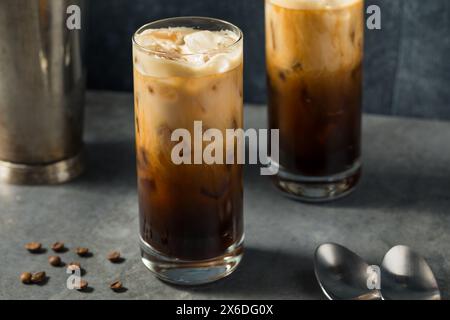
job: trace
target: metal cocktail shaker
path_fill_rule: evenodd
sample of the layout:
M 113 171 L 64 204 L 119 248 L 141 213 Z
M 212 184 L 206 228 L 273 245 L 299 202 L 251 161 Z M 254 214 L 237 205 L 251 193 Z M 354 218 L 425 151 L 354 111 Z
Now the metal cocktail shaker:
M 82 151 L 83 147 L 82 135 L 85 82 L 85 71 L 83 63 L 84 30 L 70 30 L 66 22 L 70 16 L 67 12 L 68 6 L 75 5 L 83 11 L 83 0 L 0 0 L 0 181 L 17 184 L 49 184 L 65 182 L 79 175 L 83 169 Z

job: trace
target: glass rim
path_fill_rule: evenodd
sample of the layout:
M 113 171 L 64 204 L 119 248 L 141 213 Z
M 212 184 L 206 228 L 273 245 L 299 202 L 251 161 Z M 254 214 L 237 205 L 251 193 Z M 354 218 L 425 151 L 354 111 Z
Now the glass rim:
M 149 49 L 139 44 L 136 38 L 139 34 L 148 29 L 152 26 L 160 23 L 171 22 L 176 22 L 177 20 L 192 19 L 200 20 L 219 23 L 232 28 L 232 32 L 236 31 L 238 38 L 237 40 L 223 48 L 219 49 L 209 50 L 204 52 L 194 53 L 179 54 L 180 57 L 192 56 L 203 55 L 225 51 L 230 49 L 238 45 L 242 42 L 243 38 L 243 33 L 241 29 L 235 25 L 231 23 L 221 19 L 207 17 L 197 16 L 182 16 L 176 17 L 162 19 L 150 22 L 145 24 L 137 29 L 137 31 L 133 33 L 132 39 L 133 45 L 142 51 L 149 54 L 160 55 L 166 55 L 171 53 L 163 50 L 155 50 Z M 184 27 L 180 25 L 179 27 Z

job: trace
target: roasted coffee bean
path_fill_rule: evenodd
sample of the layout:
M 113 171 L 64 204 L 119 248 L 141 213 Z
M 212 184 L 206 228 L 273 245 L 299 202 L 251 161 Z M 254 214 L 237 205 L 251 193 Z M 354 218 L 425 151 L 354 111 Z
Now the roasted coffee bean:
M 84 257 L 88 255 L 89 254 L 89 250 L 88 248 L 80 247 L 78 248 L 76 248 L 76 252 L 79 256 Z
M 46 276 L 46 273 L 42 271 L 42 272 L 33 273 L 31 278 L 31 282 L 36 284 L 41 283 L 45 280 Z
M 81 271 L 81 267 L 80 263 L 76 262 L 72 262 L 68 264 L 67 267 L 68 269 L 73 270 L 80 269 Z
M 122 283 L 120 282 L 122 281 L 116 281 L 110 284 L 110 289 L 112 289 L 114 291 L 120 291 L 123 287 Z
M 38 242 L 30 242 L 25 245 L 25 247 L 28 251 L 32 253 L 36 253 L 40 252 L 42 248 L 42 244 Z
M 50 265 L 54 266 L 56 267 L 61 265 L 61 258 L 58 256 L 50 256 L 48 259 Z
M 20 279 L 22 283 L 26 284 L 30 284 L 32 280 L 32 274 L 28 272 L 24 272 L 20 275 Z
M 107 257 L 108 260 L 113 263 L 116 263 L 121 261 L 121 257 L 120 252 L 116 251 L 112 251 L 114 252 L 110 252 Z
M 82 279 L 80 281 L 80 285 L 78 289 L 77 287 L 77 290 L 82 291 L 88 288 L 88 282 Z
M 52 250 L 56 252 L 63 252 L 65 249 L 64 243 L 60 242 L 55 242 L 52 246 Z

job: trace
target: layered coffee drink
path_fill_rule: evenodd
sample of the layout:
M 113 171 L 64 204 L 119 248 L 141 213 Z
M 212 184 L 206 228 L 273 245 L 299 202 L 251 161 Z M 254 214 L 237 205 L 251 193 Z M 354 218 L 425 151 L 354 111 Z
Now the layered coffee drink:
M 279 163 L 274 164 L 280 168 L 276 179 L 277 186 L 289 194 L 306 201 L 325 201 L 344 196 L 354 189 L 360 177 L 362 81 L 362 76 L 364 25 L 363 0 L 266 0 L 266 43 L 269 103 L 269 124 L 271 129 L 280 129 L 280 144 Z
M 225 22 L 206 18 L 175 18 L 149 24 L 140 29 L 134 37 L 134 75 L 137 160 L 142 258 L 147 267 L 163 280 L 179 284 L 199 284 L 214 281 L 227 275 L 235 269 L 241 259 L 243 236 L 243 187 L 242 166 L 237 161 L 209 164 L 194 164 L 195 144 L 184 146 L 181 156 L 186 157 L 186 152 L 192 162 L 179 164 L 174 163 L 172 153 L 178 142 L 173 139 L 174 130 L 185 129 L 194 137 L 194 123 L 201 121 L 204 134 L 211 129 L 217 129 L 225 137 L 227 129 L 238 129 L 243 127 L 243 54 L 242 35 L 239 29 Z M 226 144 L 223 151 L 224 157 L 235 154 L 230 152 Z

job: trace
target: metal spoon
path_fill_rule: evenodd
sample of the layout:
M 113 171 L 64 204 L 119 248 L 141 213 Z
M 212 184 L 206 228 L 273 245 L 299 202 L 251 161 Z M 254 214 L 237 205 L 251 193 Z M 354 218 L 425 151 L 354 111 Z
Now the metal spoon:
M 368 281 L 372 281 L 371 277 L 375 276 L 371 272 L 372 268 L 363 259 L 353 252 L 346 248 L 340 245 L 332 243 L 327 243 L 320 246 L 316 249 L 314 262 L 315 266 L 315 273 L 318 281 L 325 295 L 331 300 L 380 300 L 381 296 L 379 291 L 369 289 Z
M 423 258 L 406 246 L 395 246 L 384 257 L 381 268 L 381 292 L 384 299 L 389 300 L 441 300 L 441 294 L 437 282 L 431 269 L 427 263 Z

